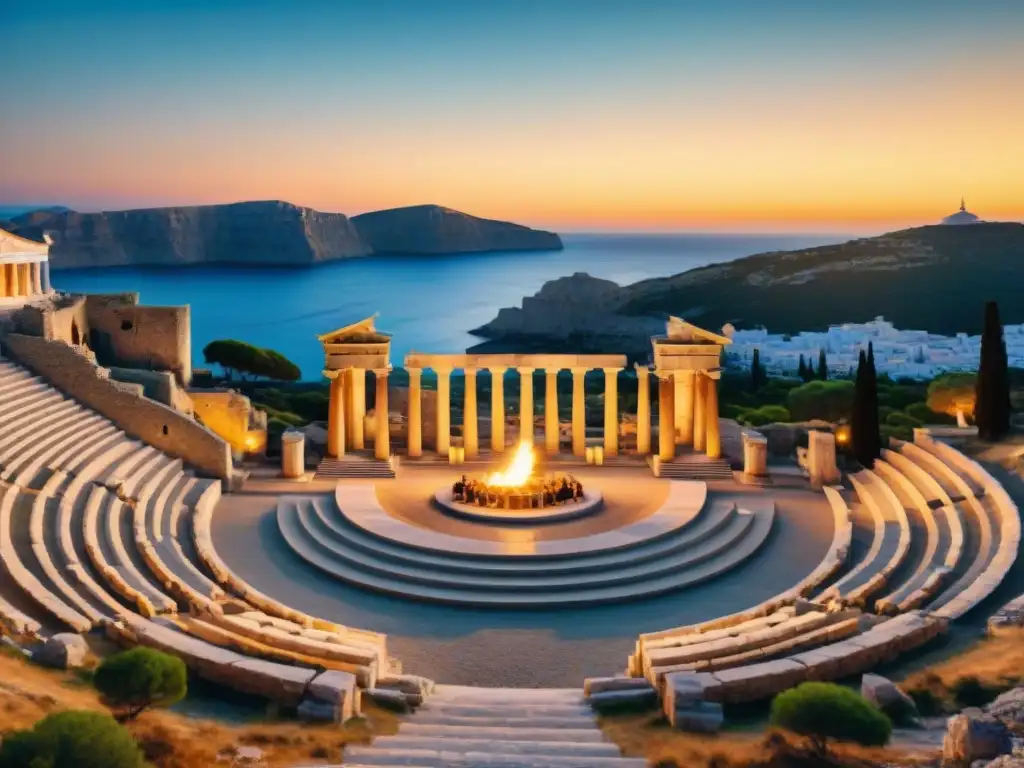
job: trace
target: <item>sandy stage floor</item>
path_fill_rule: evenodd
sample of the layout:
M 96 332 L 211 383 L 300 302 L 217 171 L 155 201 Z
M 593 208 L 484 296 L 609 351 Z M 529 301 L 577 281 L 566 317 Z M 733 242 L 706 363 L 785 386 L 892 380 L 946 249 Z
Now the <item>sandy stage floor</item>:
M 790 587 L 812 570 L 824 555 L 832 535 L 832 516 L 823 495 L 806 490 L 777 487 L 768 490 L 778 505 L 774 529 L 762 549 L 743 566 L 715 580 L 678 593 L 620 605 L 540 611 L 467 609 L 414 602 L 362 591 L 323 574 L 293 554 L 279 536 L 274 515 L 278 495 L 283 492 L 303 494 L 330 493 L 333 484 L 317 483 L 301 486 L 255 482 L 246 491 L 224 497 L 213 519 L 214 543 L 226 563 L 253 586 L 294 607 L 336 622 L 388 633 L 390 652 L 402 661 L 406 671 L 424 674 L 444 683 L 528 687 L 579 685 L 585 676 L 621 673 L 638 633 L 700 621 L 749 607 Z M 605 515 L 553 526 L 543 536 L 581 536 L 621 525 L 654 512 L 666 496 L 668 485 L 642 470 L 580 470 L 580 482 L 598 484 L 609 503 Z M 400 508 L 406 519 L 463 535 L 478 524 L 451 519 L 429 507 L 429 496 L 453 476 L 451 470 L 416 469 L 379 485 L 380 502 L 391 512 Z M 766 491 L 717 481 L 709 484 L 711 498 L 737 497 Z

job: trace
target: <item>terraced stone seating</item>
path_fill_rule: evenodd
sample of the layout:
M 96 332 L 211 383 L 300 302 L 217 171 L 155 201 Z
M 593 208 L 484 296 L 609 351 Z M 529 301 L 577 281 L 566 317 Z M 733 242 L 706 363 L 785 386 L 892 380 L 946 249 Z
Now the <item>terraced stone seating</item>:
M 578 539 L 543 541 L 517 555 L 503 550 L 507 543 L 467 539 L 427 531 L 388 517 L 378 503 L 372 486 L 339 488 L 337 500 L 326 497 L 284 497 L 277 508 L 277 522 L 283 538 L 299 556 L 326 573 L 363 588 L 420 599 L 457 604 L 533 607 L 609 603 L 672 591 L 705 581 L 738 565 L 757 550 L 770 532 L 775 512 L 770 502 L 744 510 L 724 501 L 704 506 L 707 491 L 701 483 L 674 483 L 662 525 L 648 520 L 635 523 L 632 531 L 624 529 Z

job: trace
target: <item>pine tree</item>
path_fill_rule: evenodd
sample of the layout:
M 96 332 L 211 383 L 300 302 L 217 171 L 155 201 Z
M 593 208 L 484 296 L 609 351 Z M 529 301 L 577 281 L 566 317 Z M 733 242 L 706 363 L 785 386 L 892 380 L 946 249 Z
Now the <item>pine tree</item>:
M 1011 409 L 1009 391 L 1009 379 L 1007 353 L 997 303 L 991 301 L 986 303 L 983 333 L 981 339 L 981 354 L 976 386 L 975 420 L 980 438 L 995 442 L 1009 433 Z
M 817 378 L 820 380 L 827 380 L 828 376 L 826 353 L 823 347 L 819 352 L 818 366 L 817 373 Z
M 764 383 L 764 371 L 760 361 L 759 349 L 755 348 L 753 352 L 751 367 L 751 376 L 752 388 L 756 393 Z
M 803 381 L 807 381 L 807 370 L 803 354 L 801 354 L 799 360 L 797 375 Z

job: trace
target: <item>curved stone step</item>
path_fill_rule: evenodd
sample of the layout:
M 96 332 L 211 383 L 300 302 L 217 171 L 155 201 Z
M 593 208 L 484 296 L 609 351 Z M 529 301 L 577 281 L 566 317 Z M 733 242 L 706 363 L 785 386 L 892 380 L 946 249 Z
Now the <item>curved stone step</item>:
M 310 544 L 327 556 L 356 569 L 396 579 L 448 588 L 488 590 L 546 591 L 584 588 L 594 585 L 605 586 L 643 581 L 667 572 L 673 572 L 695 567 L 721 554 L 748 532 L 753 523 L 753 515 L 735 513 L 728 516 L 727 523 L 711 537 L 696 543 L 687 542 L 658 558 L 645 558 L 637 562 L 624 562 L 618 565 L 609 565 L 604 570 L 550 574 L 538 569 L 525 573 L 509 570 L 498 573 L 482 573 L 467 569 L 455 574 L 437 570 L 433 565 L 405 565 L 389 560 L 383 560 L 326 539 L 318 518 L 308 505 L 296 504 L 294 513 Z M 285 508 L 286 519 L 291 513 Z
M 434 750 L 388 749 L 375 749 L 371 746 L 348 746 L 345 750 L 345 766 L 396 766 L 432 768 L 647 768 L 646 758 L 602 757 L 586 757 L 584 763 L 579 757 L 570 755 L 520 755 L 500 752 L 500 744 L 494 744 L 487 752 L 468 752 L 462 753 Z
M 532 738 L 533 734 L 515 733 L 519 738 L 514 740 L 506 737 L 499 739 L 489 739 L 484 732 L 502 729 L 466 727 L 466 732 L 475 733 L 473 737 L 466 736 L 454 737 L 446 735 L 426 736 L 409 732 L 409 724 L 402 726 L 400 733 L 396 735 L 376 737 L 369 750 L 393 749 L 430 750 L 461 753 L 476 752 L 486 752 L 498 749 L 504 754 L 519 755 L 575 756 L 580 758 L 599 757 L 619 757 L 621 753 L 616 745 L 593 739 L 582 741 L 569 740 L 563 741 L 537 740 Z M 596 730 L 590 729 L 578 733 L 594 734 Z M 534 729 L 547 732 L 554 729 Z M 596 731 L 599 738 L 601 731 Z
M 546 607 L 608 603 L 630 600 L 674 591 L 706 581 L 732 569 L 754 554 L 768 536 L 774 519 L 774 509 L 755 514 L 749 532 L 725 552 L 695 567 L 668 573 L 661 573 L 648 579 L 624 584 L 592 585 L 581 588 L 552 589 L 544 592 L 501 589 L 469 589 L 457 583 L 444 587 L 417 581 L 401 580 L 393 576 L 363 571 L 328 556 L 311 540 L 299 521 L 295 508 L 283 507 L 277 518 L 280 532 L 285 540 L 300 557 L 319 569 L 344 581 L 366 589 L 412 598 L 445 603 L 503 607 Z
M 340 543 L 345 553 L 357 550 L 378 560 L 392 560 L 398 564 L 441 571 L 501 574 L 543 573 L 548 574 L 594 571 L 605 572 L 608 568 L 640 562 L 669 555 L 683 548 L 696 545 L 715 534 L 729 524 L 734 513 L 734 505 L 726 503 L 705 504 L 700 513 L 686 524 L 662 536 L 638 541 L 635 545 L 608 550 L 546 557 L 498 557 L 457 552 L 450 553 L 428 552 L 403 545 L 393 540 L 385 540 L 347 522 L 334 503 L 325 499 L 314 497 L 310 499 L 313 513 L 319 518 L 316 527 L 326 536 L 323 542 L 332 541 Z M 281 503 L 289 503 L 286 497 Z

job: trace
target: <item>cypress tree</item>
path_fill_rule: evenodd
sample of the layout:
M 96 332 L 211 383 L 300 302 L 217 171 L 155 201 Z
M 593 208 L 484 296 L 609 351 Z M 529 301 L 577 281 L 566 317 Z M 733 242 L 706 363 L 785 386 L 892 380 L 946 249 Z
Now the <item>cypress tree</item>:
M 760 360 L 759 349 L 755 348 L 753 352 L 751 367 L 751 377 L 752 387 L 754 391 L 759 390 L 763 380 Z
M 807 381 L 807 369 L 805 364 L 805 360 L 803 354 L 800 354 L 798 369 L 797 373 L 799 378 L 803 381 Z
M 823 347 L 819 352 L 818 366 L 817 373 L 817 378 L 824 381 L 828 379 L 828 373 L 826 353 Z
M 1008 362 L 1002 326 L 996 301 L 988 301 L 985 306 L 984 328 L 982 333 L 980 360 L 976 386 L 975 420 L 981 439 L 997 441 L 1009 433 L 1011 408 L 1010 404 Z
M 861 349 L 855 380 L 855 392 L 851 422 L 851 430 L 854 455 L 863 466 L 870 468 L 880 453 L 881 445 L 879 430 L 877 391 L 877 382 L 873 366 L 873 352 L 869 346 L 868 355 Z

